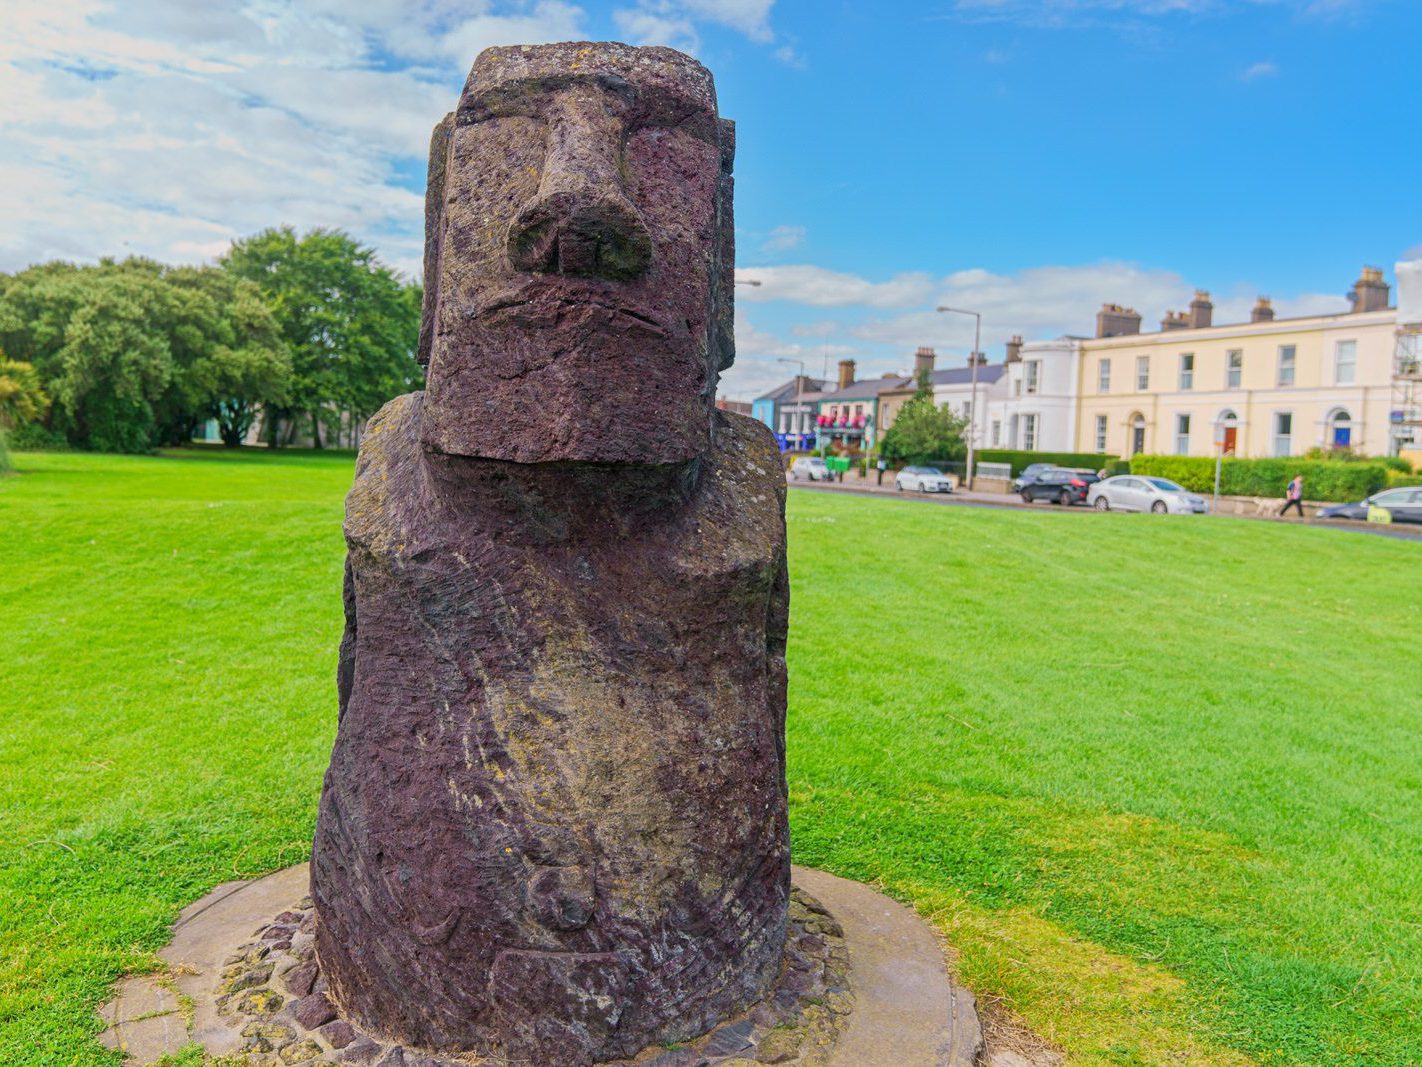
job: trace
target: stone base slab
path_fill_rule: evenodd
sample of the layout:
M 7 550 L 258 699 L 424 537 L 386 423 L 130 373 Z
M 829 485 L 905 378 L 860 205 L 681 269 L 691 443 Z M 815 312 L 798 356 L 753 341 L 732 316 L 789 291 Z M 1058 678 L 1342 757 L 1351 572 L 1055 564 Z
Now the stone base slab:
M 816 985 L 805 986 L 806 952 L 792 952 L 801 970 L 788 966 L 778 991 L 755 1009 L 681 1048 L 648 1050 L 634 1060 L 638 1067 L 748 1067 L 768 1063 L 799 1067 L 973 1067 L 983 1061 L 983 1039 L 972 995 L 951 983 L 935 933 L 910 910 L 864 885 L 796 866 L 791 942 L 809 950 Z M 258 1064 L 363 1062 L 389 1067 L 477 1062 L 380 1045 L 337 1019 L 325 1018 L 307 1032 L 297 1020 L 319 989 L 293 998 L 282 981 L 302 964 L 310 932 L 300 930 L 309 880 L 308 865 L 301 864 L 258 880 L 225 883 L 181 912 L 171 943 L 159 953 L 168 966 L 167 973 L 124 979 L 100 1012 L 109 1024 L 100 1041 L 125 1053 L 127 1063 L 145 1065 L 195 1042 L 210 1055 Z M 295 1030 L 296 1038 L 277 1047 L 259 1039 L 267 1025 Z M 278 1003 L 269 1022 L 243 1016 L 264 1009 L 263 999 L 274 994 Z M 799 1000 L 792 1008 L 784 982 L 787 975 Z M 248 989 L 227 988 L 245 976 L 252 978 Z M 772 1019 L 777 995 L 780 1014 Z

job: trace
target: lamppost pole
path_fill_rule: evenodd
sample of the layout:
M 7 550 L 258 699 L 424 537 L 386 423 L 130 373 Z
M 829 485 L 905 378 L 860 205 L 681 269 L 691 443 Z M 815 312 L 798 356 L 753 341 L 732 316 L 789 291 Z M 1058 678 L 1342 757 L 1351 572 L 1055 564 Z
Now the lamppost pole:
M 975 318 L 975 339 L 970 361 L 971 376 L 966 468 L 965 476 L 966 486 L 970 491 L 973 487 L 975 459 L 976 394 L 981 328 L 981 315 L 976 312 L 939 305 L 936 310 L 941 313 L 946 312 L 970 315 Z
M 785 357 L 781 357 L 776 361 L 792 365 L 798 366 L 799 370 L 796 380 L 796 398 L 795 425 L 796 429 L 795 436 L 798 444 L 803 435 L 799 429 L 803 417 L 802 404 L 802 392 L 805 375 L 805 365 L 803 360 Z

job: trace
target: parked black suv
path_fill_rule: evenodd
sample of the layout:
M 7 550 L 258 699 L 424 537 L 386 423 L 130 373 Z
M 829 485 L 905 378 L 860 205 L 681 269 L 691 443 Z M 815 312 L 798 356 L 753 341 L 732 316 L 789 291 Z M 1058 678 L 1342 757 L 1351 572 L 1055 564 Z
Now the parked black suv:
M 1044 499 L 1066 506 L 1079 503 L 1085 504 L 1090 485 L 1100 480 L 1096 472 L 1058 468 L 1040 472 L 1032 481 L 1023 485 L 1020 492 L 1023 501 L 1029 503 Z

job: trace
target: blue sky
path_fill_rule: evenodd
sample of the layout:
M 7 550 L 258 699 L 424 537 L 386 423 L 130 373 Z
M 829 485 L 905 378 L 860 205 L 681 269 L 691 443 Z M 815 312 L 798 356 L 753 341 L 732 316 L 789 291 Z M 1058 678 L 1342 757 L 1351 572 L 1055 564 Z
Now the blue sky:
M 1016 332 L 1032 339 L 1088 331 L 1101 301 L 1134 304 L 1151 324 L 1201 286 L 1214 292 L 1218 321 L 1245 317 L 1256 293 L 1271 294 L 1282 315 L 1346 308 L 1342 295 L 1362 267 L 1422 254 L 1415 49 L 1422 36 L 1422 6 L 1408 0 L 948 0 L 873 4 L 800 0 L 464 0 L 304 0 L 5 0 L 7 31 L 0 39 L 0 270 L 56 257 L 82 260 L 134 252 L 193 263 L 214 257 L 233 238 L 275 223 L 344 226 L 406 272 L 418 269 L 424 151 L 430 126 L 452 103 L 474 54 L 487 44 L 589 37 L 672 44 L 695 53 L 716 73 L 723 113 L 738 121 L 737 218 L 739 270 L 763 285 L 738 289 L 738 362 L 724 381 L 726 393 L 746 399 L 792 373 L 779 359 L 805 359 L 811 369 L 852 356 L 867 376 L 906 367 L 917 344 L 936 344 L 947 363 L 963 359 L 972 323 L 932 312 L 940 302 L 982 310 L 988 351 Z

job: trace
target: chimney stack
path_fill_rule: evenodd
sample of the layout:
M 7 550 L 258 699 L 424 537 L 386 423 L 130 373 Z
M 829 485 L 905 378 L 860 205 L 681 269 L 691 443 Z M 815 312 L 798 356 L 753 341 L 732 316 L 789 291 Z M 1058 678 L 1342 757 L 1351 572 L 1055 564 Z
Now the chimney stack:
M 934 347 L 920 346 L 915 353 L 913 369 L 913 376 L 916 381 L 924 375 L 933 373 L 936 359 L 936 353 Z
M 1167 311 L 1161 322 L 1161 328 L 1162 332 L 1187 329 L 1191 327 L 1190 316 L 1184 312 Z
M 838 362 L 838 389 L 843 389 L 854 383 L 855 378 L 856 362 L 852 359 L 845 359 Z
M 1203 328 L 1212 326 L 1212 318 L 1213 306 L 1208 291 L 1196 289 L 1195 296 L 1190 305 L 1189 316 L 1189 322 L 1190 328 Z
M 1274 321 L 1275 313 L 1270 298 L 1260 295 L 1251 313 L 1251 322 L 1256 323 Z
M 813 379 L 806 375 L 795 375 L 794 386 L 797 395 L 818 391 L 818 387 Z
M 1005 345 L 1006 350 L 1005 363 L 1012 363 L 1020 361 L 1023 344 L 1023 338 L 1019 335 L 1015 335 Z
M 1107 303 L 1103 305 L 1097 316 L 1097 324 L 1096 337 L 1101 338 L 1140 334 L 1141 315 L 1133 309 L 1125 308 L 1119 305 Z
M 1384 280 L 1382 269 L 1364 266 L 1361 276 L 1354 286 L 1349 298 L 1353 305 L 1353 311 L 1359 313 L 1386 310 L 1390 302 L 1390 288 Z

